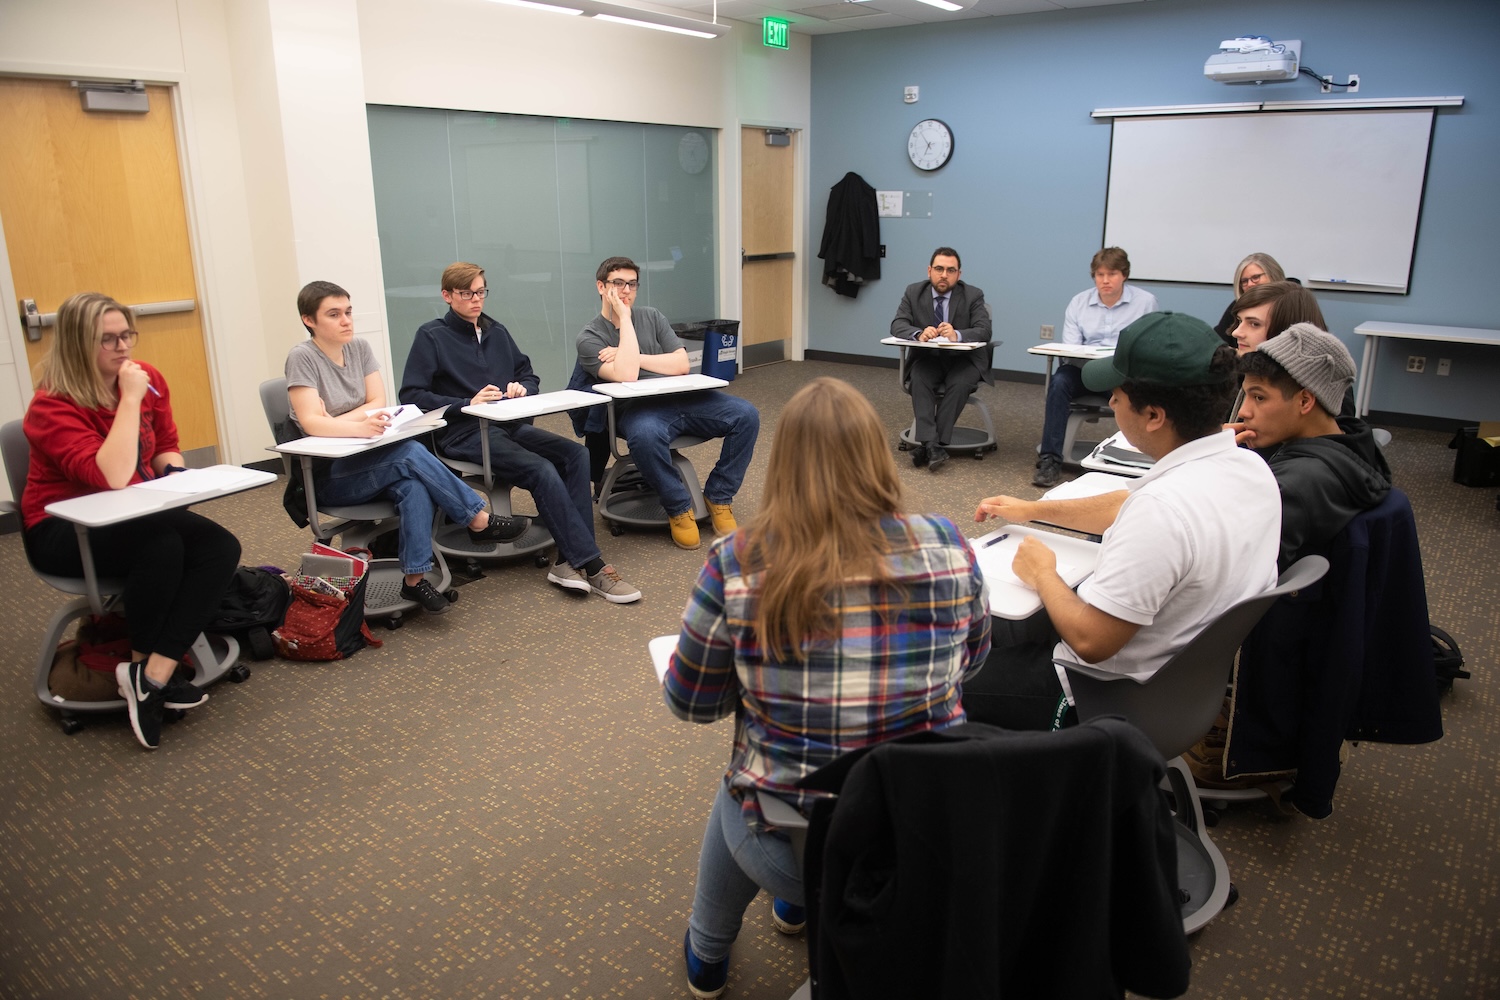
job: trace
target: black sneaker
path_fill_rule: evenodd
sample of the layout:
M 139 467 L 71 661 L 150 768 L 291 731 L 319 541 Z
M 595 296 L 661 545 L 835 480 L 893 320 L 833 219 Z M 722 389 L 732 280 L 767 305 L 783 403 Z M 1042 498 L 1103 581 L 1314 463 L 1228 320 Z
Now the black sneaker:
M 473 543 L 497 542 L 510 542 L 524 535 L 530 526 L 531 522 L 530 518 L 525 516 L 491 516 L 485 529 L 477 531 L 468 528 L 468 536 Z
M 926 466 L 929 460 L 928 449 L 925 444 L 920 444 L 912 449 L 911 456 L 912 465 L 916 468 L 922 468 Z
M 939 445 L 930 445 L 927 450 L 928 452 L 928 467 L 930 472 L 935 473 L 945 464 L 948 462 L 950 456 L 946 449 Z
M 172 678 L 162 691 L 164 707 L 169 709 L 184 710 L 195 708 L 205 703 L 209 696 L 185 679 L 174 674 Z
M 153 688 L 146 682 L 144 662 L 119 663 L 115 671 L 121 697 L 125 700 L 132 728 L 139 742 L 147 749 L 156 749 L 159 745 L 163 714 L 165 689 Z
M 451 602 L 427 580 L 423 578 L 414 585 L 402 584 L 400 594 L 403 599 L 415 602 L 428 614 L 443 614 L 449 611 Z
M 1033 485 L 1046 489 L 1056 486 L 1061 482 L 1062 474 L 1061 462 L 1059 458 L 1051 455 L 1043 455 L 1038 463 L 1037 470 L 1033 478 Z

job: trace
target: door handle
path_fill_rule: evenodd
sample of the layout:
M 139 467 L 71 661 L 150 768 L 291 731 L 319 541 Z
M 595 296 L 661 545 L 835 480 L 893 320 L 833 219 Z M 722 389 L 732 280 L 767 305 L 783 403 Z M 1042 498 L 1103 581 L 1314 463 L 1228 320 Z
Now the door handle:
M 43 328 L 54 325 L 56 321 L 56 313 L 40 313 L 33 299 L 25 298 L 20 301 L 20 314 L 29 341 L 36 342 L 41 340 Z M 190 312 L 196 308 L 196 301 L 192 299 L 146 303 L 127 307 L 138 316 L 167 314 L 181 312 Z
M 20 318 L 25 328 L 27 340 L 33 342 L 41 341 L 43 324 L 34 299 L 21 299 L 20 308 Z

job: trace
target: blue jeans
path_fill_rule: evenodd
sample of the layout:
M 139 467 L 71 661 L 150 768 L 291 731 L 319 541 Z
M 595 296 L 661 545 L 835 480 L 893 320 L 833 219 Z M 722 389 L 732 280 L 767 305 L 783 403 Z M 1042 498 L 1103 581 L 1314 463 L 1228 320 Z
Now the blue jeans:
M 1086 391 L 1082 383 L 1080 366 L 1069 363 L 1062 363 L 1055 369 L 1048 387 L 1045 405 L 1045 419 L 1040 451 L 1042 457 L 1050 456 L 1061 460 L 1070 405 L 1075 396 Z
M 802 882 L 790 840 L 772 833 L 755 834 L 744 822 L 738 802 L 729 794 L 727 784 L 720 780 L 703 839 L 693 905 L 689 923 L 693 951 L 707 963 L 725 959 L 739 931 L 746 908 L 762 888 L 777 897 L 799 906 L 804 904 Z
M 410 439 L 388 447 L 377 448 L 332 461 L 330 465 L 314 474 L 318 505 L 353 505 L 384 498 L 393 500 L 400 518 L 398 554 L 404 574 L 427 573 L 433 566 L 432 533 L 436 509 L 441 508 L 451 521 L 466 525 L 487 505 L 483 499 L 415 440 Z
M 757 439 L 760 419 L 757 409 L 745 400 L 717 390 L 706 391 L 634 400 L 621 407 L 617 424 L 644 479 L 656 491 L 666 512 L 673 517 L 691 509 L 691 498 L 670 458 L 670 441 L 681 435 L 723 439 L 720 456 L 703 487 L 706 500 L 719 504 L 731 503 L 741 484 Z

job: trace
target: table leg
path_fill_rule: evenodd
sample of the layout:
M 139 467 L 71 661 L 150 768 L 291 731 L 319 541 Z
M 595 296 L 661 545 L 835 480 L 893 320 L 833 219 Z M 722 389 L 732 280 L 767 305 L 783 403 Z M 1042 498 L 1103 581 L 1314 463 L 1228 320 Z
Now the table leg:
M 1046 355 L 1046 371 L 1044 381 L 1044 401 L 1050 388 L 1050 381 L 1053 372 L 1055 357 L 1052 355 Z
M 1365 335 L 1356 389 L 1356 416 L 1363 418 L 1368 414 L 1374 371 L 1378 357 L 1380 337 Z
M 96 571 L 92 556 L 89 540 L 89 530 L 85 525 L 75 522 L 74 526 L 87 590 L 87 596 L 93 613 L 98 617 L 104 613 L 101 596 L 100 597 Z
M 481 421 L 480 429 L 483 475 L 483 480 L 485 484 L 487 493 L 493 493 L 494 483 L 491 467 L 491 446 L 488 431 L 488 421 Z

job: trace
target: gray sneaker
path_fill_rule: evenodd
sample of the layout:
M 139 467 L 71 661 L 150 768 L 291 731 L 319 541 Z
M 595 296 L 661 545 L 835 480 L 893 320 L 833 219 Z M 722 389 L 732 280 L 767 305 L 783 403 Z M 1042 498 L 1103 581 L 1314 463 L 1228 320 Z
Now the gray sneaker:
M 565 589 L 581 591 L 586 594 L 592 589 L 589 580 L 579 571 L 565 561 L 554 565 L 550 569 L 547 576 L 549 582 Z
M 588 577 L 590 589 L 611 603 L 622 604 L 638 601 L 642 595 L 638 589 L 624 581 L 612 565 L 606 564 L 599 573 Z

